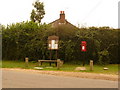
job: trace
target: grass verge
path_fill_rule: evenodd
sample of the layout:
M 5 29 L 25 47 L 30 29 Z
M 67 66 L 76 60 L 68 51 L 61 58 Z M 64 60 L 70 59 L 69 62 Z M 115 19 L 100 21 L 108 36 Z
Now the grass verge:
M 85 71 L 75 71 L 75 68 L 78 67 L 83 67 L 80 65 L 67 64 L 63 64 L 63 66 L 58 70 L 56 66 L 55 68 L 55 64 L 52 64 L 52 66 L 49 66 L 49 63 L 42 63 L 44 64 L 40 67 L 43 67 L 43 70 L 60 71 L 68 71 L 72 72 L 70 71 L 75 72 L 84 72 L 95 73 L 110 74 L 117 75 L 118 73 L 118 65 L 116 64 L 110 64 L 105 66 L 95 65 L 94 66 L 94 70 L 92 71 L 89 70 L 90 66 L 89 68 L 89 65 L 85 65 L 85 66 L 87 70 Z M 3 60 L 2 62 L 2 66 L 0 66 L 0 67 L 5 68 L 15 68 L 30 69 L 34 69 L 34 67 L 39 67 L 37 62 L 30 62 L 29 61 L 28 66 L 24 63 L 26 62 L 18 61 L 9 61 Z M 104 67 L 110 68 L 107 70 L 103 70 Z

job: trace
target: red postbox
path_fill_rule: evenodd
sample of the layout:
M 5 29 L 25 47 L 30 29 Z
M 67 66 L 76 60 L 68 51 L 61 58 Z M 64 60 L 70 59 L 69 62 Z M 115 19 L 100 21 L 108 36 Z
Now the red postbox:
M 86 51 L 87 42 L 85 41 L 81 41 L 81 50 L 82 52 L 86 52 L 87 50 Z

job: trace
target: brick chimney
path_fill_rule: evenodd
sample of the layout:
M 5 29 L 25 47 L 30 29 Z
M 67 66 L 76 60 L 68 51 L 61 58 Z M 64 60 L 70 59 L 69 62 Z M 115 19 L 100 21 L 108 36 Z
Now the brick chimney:
M 64 23 L 65 21 L 65 15 L 64 11 L 60 11 L 60 23 Z

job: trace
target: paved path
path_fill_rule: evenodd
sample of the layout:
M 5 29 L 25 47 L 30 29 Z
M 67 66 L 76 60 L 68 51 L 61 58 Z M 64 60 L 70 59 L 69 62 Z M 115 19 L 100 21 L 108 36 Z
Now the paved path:
M 11 70 L 3 70 L 2 73 L 3 77 L 2 75 L 2 87 L 5 88 L 117 88 L 118 86 L 118 82 L 116 81 L 101 80 L 93 79 L 85 79 L 81 78 L 69 77 L 58 76 L 50 75 L 43 74 L 32 72 L 27 72 Z

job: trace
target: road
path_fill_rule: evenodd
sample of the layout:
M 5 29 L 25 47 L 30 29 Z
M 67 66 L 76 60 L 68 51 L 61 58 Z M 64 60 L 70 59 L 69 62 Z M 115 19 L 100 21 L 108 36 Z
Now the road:
M 43 74 L 32 72 L 27 72 L 11 70 L 3 70 L 2 73 L 2 88 L 118 88 L 118 82 L 116 81 L 101 80 L 95 79 L 90 79 L 80 78 L 72 77 L 58 76 Z

